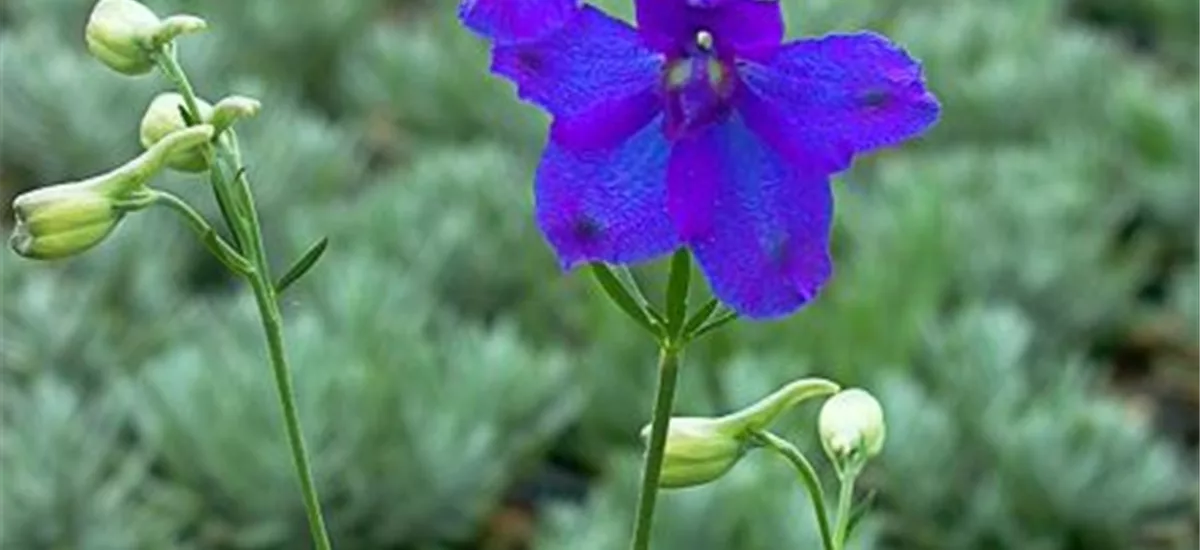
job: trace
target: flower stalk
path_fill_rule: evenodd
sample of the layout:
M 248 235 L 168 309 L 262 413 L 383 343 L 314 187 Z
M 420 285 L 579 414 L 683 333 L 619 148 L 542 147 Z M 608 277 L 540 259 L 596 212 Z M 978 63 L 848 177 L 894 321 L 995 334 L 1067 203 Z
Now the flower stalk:
M 668 427 L 672 410 L 680 363 L 680 350 L 670 346 L 664 346 L 660 352 L 658 368 L 658 383 L 647 452 L 645 458 L 638 502 L 632 546 L 632 550 L 649 550 L 652 526 L 660 480 Z
M 862 467 L 862 462 L 856 462 L 849 465 L 845 471 L 839 474 L 840 485 L 836 525 L 834 532 L 834 545 L 832 550 L 844 550 L 849 536 L 850 519 L 852 514 L 853 494 L 856 479 Z
M 756 440 L 766 447 L 774 451 L 790 463 L 797 472 L 812 502 L 824 550 L 836 550 L 828 515 L 826 497 L 819 478 L 811 462 L 791 443 L 765 430 L 760 430 L 755 433 Z
M 304 502 L 311 535 L 317 550 L 328 550 L 332 548 L 323 516 L 297 409 L 291 374 L 284 349 L 282 323 L 275 284 L 272 280 L 257 213 L 234 131 L 230 127 L 204 148 L 203 154 L 210 168 L 211 181 L 221 211 L 239 249 L 220 244 L 209 247 L 221 251 L 216 256 L 227 264 L 234 258 L 232 270 L 247 280 L 253 291 L 265 337 L 289 446 Z M 167 44 L 152 56 L 162 72 L 176 87 L 182 97 L 191 125 L 203 119 L 201 103 L 177 59 L 172 44 Z M 165 203 L 183 214 L 202 236 L 205 243 L 223 243 L 213 230 L 184 205 L 167 197 Z M 232 172 L 232 178 L 226 178 L 224 170 Z
M 114 71 L 131 77 L 159 70 L 179 92 L 159 95 L 149 106 L 138 129 L 145 152 L 117 168 L 85 180 L 49 186 L 20 195 L 12 202 L 16 220 L 11 247 L 20 255 L 35 259 L 55 259 L 80 254 L 105 239 L 126 214 L 157 204 L 179 213 L 208 249 L 228 270 L 249 282 L 256 299 L 289 444 L 315 547 L 319 550 L 331 549 L 299 420 L 290 371 L 285 355 L 278 292 L 304 274 L 320 257 L 325 241 L 308 251 L 278 283 L 272 280 L 260 224 L 233 125 L 239 119 L 256 115 L 261 105 L 256 99 L 239 96 L 226 97 L 214 107 L 199 98 L 178 61 L 174 41 L 179 36 L 204 30 L 208 23 L 191 15 L 173 15 L 162 19 L 136 0 L 97 0 L 85 29 L 85 40 L 94 58 Z M 213 191 L 232 240 L 227 242 L 197 210 L 176 195 L 150 187 L 149 181 L 165 168 L 188 172 L 208 172 Z

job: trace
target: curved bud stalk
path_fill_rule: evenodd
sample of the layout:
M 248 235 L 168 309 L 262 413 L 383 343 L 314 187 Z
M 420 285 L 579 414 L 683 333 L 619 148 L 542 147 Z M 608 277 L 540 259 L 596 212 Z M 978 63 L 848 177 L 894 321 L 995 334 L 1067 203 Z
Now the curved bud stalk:
M 700 485 L 713 481 L 728 472 L 747 451 L 754 446 L 758 436 L 777 416 L 809 398 L 836 393 L 840 386 L 830 381 L 817 378 L 796 380 L 742 410 L 717 418 L 695 417 L 673 417 L 668 424 L 662 471 L 659 486 L 665 488 L 679 488 Z M 643 438 L 647 438 L 650 427 L 646 426 L 642 431 Z
M 146 74 L 154 68 L 153 53 L 164 45 L 183 34 L 201 31 L 208 26 L 202 18 L 186 15 L 177 15 L 161 19 L 146 6 L 134 0 L 99 0 L 93 8 L 85 28 L 85 37 L 88 48 L 93 56 L 110 68 L 120 73 L 132 76 Z
M 170 133 L 144 151 L 140 156 L 109 173 L 125 176 L 121 180 L 126 188 L 140 187 L 151 177 L 157 174 L 173 157 L 191 152 L 210 140 L 214 135 L 215 129 L 210 125 L 202 124 L 189 127 Z
M 832 461 L 841 467 L 853 459 L 864 460 L 878 455 L 881 451 L 885 440 L 886 428 L 882 407 L 871 394 L 861 389 L 853 388 L 839 393 L 826 401 L 821 410 L 818 420 L 818 427 L 823 447 Z
M 18 196 L 13 203 L 16 224 L 9 244 L 20 255 L 34 259 L 55 259 L 76 255 L 98 244 L 112 232 L 126 213 L 149 206 L 155 200 L 152 192 L 144 184 L 161 170 L 169 156 L 203 143 L 212 137 L 212 126 L 202 125 L 174 133 L 129 162 L 106 173 L 80 181 L 47 186 Z
M 749 432 L 765 429 L 779 415 L 807 399 L 836 393 L 841 388 L 835 383 L 821 378 L 808 378 L 794 381 L 747 407 L 723 417 L 720 421 L 739 426 L 741 430 Z

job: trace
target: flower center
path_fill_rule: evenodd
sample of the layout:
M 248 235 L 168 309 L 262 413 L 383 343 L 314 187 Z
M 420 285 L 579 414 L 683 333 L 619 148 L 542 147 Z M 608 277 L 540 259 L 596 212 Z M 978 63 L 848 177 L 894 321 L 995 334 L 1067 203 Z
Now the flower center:
M 724 119 L 730 111 L 732 95 L 735 89 L 736 79 L 729 63 L 719 58 L 713 51 L 713 35 L 705 29 L 696 33 L 695 44 L 687 53 L 666 63 L 662 79 L 666 116 L 666 131 L 669 138 L 676 139 L 692 135 L 711 124 Z

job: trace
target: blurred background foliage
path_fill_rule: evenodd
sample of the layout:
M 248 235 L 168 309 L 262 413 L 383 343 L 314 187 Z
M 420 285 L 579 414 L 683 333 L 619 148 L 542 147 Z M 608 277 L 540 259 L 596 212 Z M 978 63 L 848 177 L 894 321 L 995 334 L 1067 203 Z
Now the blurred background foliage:
M 946 106 L 941 124 L 918 143 L 863 159 L 838 181 L 837 276 L 815 304 L 783 323 L 738 325 L 692 348 L 677 411 L 699 415 L 732 409 L 799 375 L 823 375 L 879 393 L 889 417 L 890 443 L 863 483 L 879 497 L 857 543 L 861 549 L 1173 550 L 1197 547 L 1198 168 L 1197 3 L 1193 0 L 786 0 L 793 36 L 868 28 L 887 33 L 924 60 L 930 83 Z M 204 97 L 245 93 L 263 98 L 267 108 L 242 131 L 274 262 L 282 264 L 322 235 L 332 239 L 328 258 L 284 299 L 304 423 L 334 537 L 342 549 L 622 549 L 631 523 L 639 447 L 635 432 L 649 414 L 653 348 L 579 274 L 563 276 L 532 222 L 530 183 L 546 120 L 488 74 L 485 45 L 456 26 L 451 0 L 361 0 L 334 2 L 149 0 L 159 14 L 183 9 L 209 18 L 213 32 L 183 42 L 184 61 Z M 309 547 L 260 341 L 247 299 L 169 212 L 138 213 L 95 252 L 58 264 L 33 264 L 3 252 L 0 362 L 0 547 L 15 549 L 289 549 Z M 117 78 L 84 55 L 82 31 L 90 0 L 6 0 L 0 7 L 0 188 L 5 205 L 19 191 L 104 170 L 137 152 L 136 120 L 163 80 Z M 753 454 L 717 484 L 663 496 L 655 548 L 696 550 L 816 548 L 810 509 L 782 462 Z M 783 429 L 812 452 L 813 406 L 791 414 Z M 196 178 L 174 176 L 159 182 L 216 213 Z M 628 0 L 605 0 L 603 7 L 628 18 Z M 653 288 L 662 269 L 652 265 L 637 272 Z

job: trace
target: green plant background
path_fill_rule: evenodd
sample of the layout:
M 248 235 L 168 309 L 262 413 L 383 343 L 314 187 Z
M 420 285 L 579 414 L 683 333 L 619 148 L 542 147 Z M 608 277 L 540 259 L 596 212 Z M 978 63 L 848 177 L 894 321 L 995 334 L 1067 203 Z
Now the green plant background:
M 793 36 L 866 28 L 885 32 L 923 59 L 931 86 L 945 103 L 942 122 L 921 141 L 863 159 L 837 180 L 836 277 L 816 303 L 783 323 L 738 325 L 694 347 L 687 358 L 677 412 L 701 415 L 729 410 L 801 375 L 820 375 L 869 388 L 885 402 L 891 439 L 862 484 L 879 495 L 856 548 L 935 550 L 1168 550 L 1196 548 L 1197 259 L 1198 193 L 1197 3 L 1193 0 L 786 0 L 785 9 Z M 264 98 L 265 110 L 241 131 L 274 262 L 280 267 L 319 237 L 330 236 L 329 255 L 284 298 L 288 340 L 303 418 L 334 540 L 341 549 L 609 550 L 623 548 L 630 530 L 639 452 L 637 429 L 649 415 L 654 349 L 580 274 L 562 274 L 532 221 L 530 182 L 547 121 L 487 71 L 486 46 L 456 25 L 452 0 L 148 0 L 159 14 L 182 9 L 208 18 L 213 32 L 182 42 L 183 59 L 205 98 L 241 93 Z M 3 289 L 0 384 L 0 547 L 13 550 L 294 549 L 310 547 L 253 309 L 246 295 L 168 211 L 133 215 L 104 245 L 72 261 L 40 265 L 0 252 Z M 81 35 L 89 0 L 6 0 L 0 7 L 0 189 L 4 204 L 20 191 L 105 170 L 138 152 L 136 120 L 163 80 L 118 78 L 86 56 Z M 655 548 L 695 550 L 817 548 L 810 510 L 782 461 L 754 453 L 715 485 L 663 495 Z M 814 405 L 788 415 L 781 429 L 813 453 Z M 216 214 L 201 181 L 174 175 L 158 182 Z M 661 287 L 661 265 L 638 270 L 651 287 Z M 606 0 L 605 7 L 628 18 L 629 0 Z

